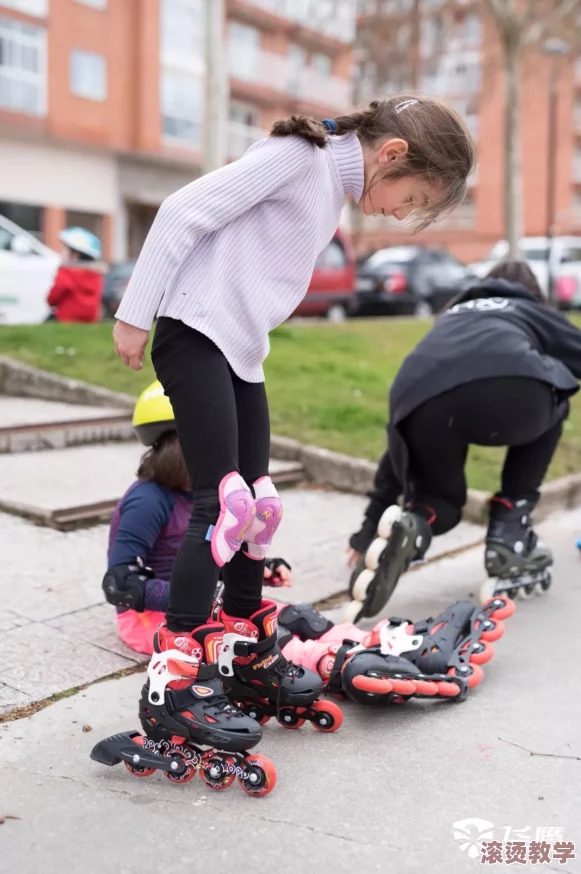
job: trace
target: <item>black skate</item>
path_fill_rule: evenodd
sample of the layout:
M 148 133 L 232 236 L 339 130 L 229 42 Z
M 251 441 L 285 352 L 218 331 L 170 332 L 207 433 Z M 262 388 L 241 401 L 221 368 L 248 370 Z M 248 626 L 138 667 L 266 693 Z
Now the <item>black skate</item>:
M 241 786 L 250 796 L 267 795 L 276 785 L 276 770 L 271 761 L 262 756 L 250 756 L 247 751 L 260 741 L 262 733 L 259 725 L 230 703 L 224 693 L 215 659 L 223 639 L 223 628 L 215 623 L 197 628 L 193 633 L 171 632 L 163 625 L 156 633 L 154 643 L 155 650 L 148 667 L 148 678 L 142 690 L 139 713 L 145 736 L 135 732 L 124 732 L 110 737 L 97 744 L 91 752 L 91 759 L 107 765 L 116 765 L 122 760 L 130 772 L 138 777 L 146 777 L 160 769 L 172 783 L 187 783 L 198 772 L 207 787 L 218 790 L 228 788 L 237 777 Z M 203 751 L 200 746 L 211 747 Z
M 377 535 L 363 556 L 352 574 L 349 587 L 352 601 L 347 604 L 344 613 L 344 621 L 355 623 L 364 618 L 376 616 L 389 600 L 401 576 L 408 568 L 412 562 L 422 559 L 431 541 L 431 533 L 428 522 L 417 513 L 407 510 L 402 511 L 399 506 L 395 505 L 386 509 L 378 525 Z
M 490 579 L 485 582 L 481 589 L 481 598 L 483 602 L 489 598 L 500 594 L 527 599 L 535 593 L 542 594 L 550 588 L 552 579 L 549 569 L 554 561 L 551 550 L 540 542 L 532 527 L 531 516 L 534 504 L 524 499 L 513 502 L 501 496 L 496 496 L 491 499 L 485 551 L 485 567 Z
M 498 597 L 480 608 L 468 601 L 458 601 L 436 617 L 414 623 L 396 618 L 381 621 L 360 645 L 350 646 L 348 641 L 338 652 L 328 685 L 329 691 L 339 691 L 353 700 L 363 704 L 401 703 L 413 697 L 464 699 L 469 690 L 481 682 L 484 675 L 481 666 L 493 657 L 494 651 L 491 642 L 499 639 L 504 633 L 503 619 L 509 618 L 515 611 L 514 603 L 507 598 Z
M 261 609 L 247 619 L 227 616 L 218 602 L 215 606 L 213 615 L 224 625 L 225 632 L 220 661 L 220 670 L 228 696 L 244 713 L 263 724 L 272 716 L 285 728 L 296 729 L 309 720 L 320 732 L 335 732 L 343 723 L 343 715 L 339 706 L 333 702 L 317 700 L 322 693 L 323 682 L 318 674 L 286 660 L 282 654 L 277 637 L 277 608 L 273 602 L 263 600 Z

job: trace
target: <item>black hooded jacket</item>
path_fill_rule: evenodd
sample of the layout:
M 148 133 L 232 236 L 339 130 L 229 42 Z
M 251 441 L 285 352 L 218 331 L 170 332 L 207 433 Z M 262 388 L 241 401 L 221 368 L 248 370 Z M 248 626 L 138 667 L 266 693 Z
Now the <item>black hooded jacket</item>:
M 425 402 L 460 385 L 482 379 L 507 376 L 521 376 L 543 381 L 555 387 L 558 402 L 563 402 L 579 390 L 577 379 L 581 379 L 581 332 L 560 313 L 539 301 L 522 286 L 502 280 L 485 280 L 461 294 L 453 307 L 438 318 L 430 331 L 404 360 L 392 385 L 389 398 L 389 449 L 380 461 L 366 514 L 365 536 L 353 535 L 352 544 L 358 551 L 373 533 L 383 510 L 405 493 L 407 466 L 407 449 L 398 427 L 404 419 Z
M 396 426 L 415 409 L 432 398 L 463 384 L 485 378 L 509 376 L 529 377 L 549 383 L 556 389 L 560 401 L 578 392 L 577 379 L 581 379 L 581 332 L 560 313 L 537 300 L 524 287 L 501 280 L 486 280 L 462 294 L 453 307 L 438 318 L 434 326 L 402 363 L 390 390 L 390 425 Z

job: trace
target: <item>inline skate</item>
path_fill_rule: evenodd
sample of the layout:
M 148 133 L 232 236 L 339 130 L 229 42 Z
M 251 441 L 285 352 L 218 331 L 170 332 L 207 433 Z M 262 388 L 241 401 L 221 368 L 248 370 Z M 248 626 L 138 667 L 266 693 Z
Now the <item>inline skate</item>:
M 346 606 L 344 613 L 344 621 L 356 624 L 360 619 L 376 616 L 389 600 L 401 575 L 406 571 L 412 562 L 422 560 L 431 542 L 431 532 L 428 520 L 412 510 L 403 510 L 396 504 L 385 510 L 379 522 L 376 536 L 358 563 L 351 577 L 349 589 L 352 600 Z
M 144 733 L 123 732 L 100 741 L 92 750 L 91 759 L 111 767 L 123 761 L 129 772 L 138 777 L 146 777 L 160 769 L 171 783 L 187 783 L 199 772 L 201 779 L 208 788 L 219 790 L 228 788 L 237 777 L 243 790 L 251 796 L 262 796 L 271 792 L 276 783 L 276 768 L 266 757 L 249 755 L 248 750 L 260 742 L 262 731 L 257 722 L 241 712 L 225 697 L 217 662 L 223 642 L 223 627 L 217 623 L 210 623 L 189 633 L 170 632 L 163 624 L 154 636 L 154 651 L 147 670 L 147 680 L 142 689 L 139 710 L 139 717 Z
M 290 729 L 300 728 L 307 720 L 320 732 L 333 732 L 341 726 L 344 718 L 341 709 L 333 702 L 317 700 L 322 693 L 323 681 L 317 673 L 286 660 L 281 652 L 277 630 L 277 608 L 273 602 L 263 600 L 261 609 L 247 619 L 227 616 L 220 602 L 215 602 L 213 615 L 225 628 L 224 642 L 220 660 L 220 672 L 227 695 L 245 713 L 263 725 L 273 716 L 283 726 Z
M 499 639 L 504 633 L 503 619 L 509 618 L 515 611 L 515 603 L 505 597 L 496 597 L 480 608 L 469 601 L 458 601 L 436 617 L 417 622 L 395 618 L 381 621 L 361 644 L 355 645 L 347 641 L 337 651 L 327 685 L 328 691 L 342 694 L 361 704 L 401 703 L 413 697 L 464 699 L 470 689 L 478 685 L 484 677 L 481 666 L 495 655 L 491 642 Z
M 526 600 L 535 593 L 542 594 L 550 588 L 552 581 L 550 569 L 553 563 L 552 551 L 541 542 L 532 528 L 531 515 L 534 504 L 524 499 L 515 501 L 501 496 L 494 496 L 490 501 L 489 522 L 485 550 L 485 568 L 490 578 L 481 587 L 481 601 L 506 593 L 510 597 L 518 597 Z

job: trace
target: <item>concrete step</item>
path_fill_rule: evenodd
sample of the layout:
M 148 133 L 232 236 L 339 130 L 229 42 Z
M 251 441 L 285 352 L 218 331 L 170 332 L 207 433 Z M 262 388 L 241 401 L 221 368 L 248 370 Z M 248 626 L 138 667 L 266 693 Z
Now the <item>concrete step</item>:
M 133 441 L 128 443 L 113 443 L 82 446 L 64 449 L 55 449 L 49 453 L 41 451 L 0 455 L 0 510 L 29 519 L 39 524 L 66 530 L 109 520 L 117 502 L 134 478 L 143 450 L 141 445 Z M 270 467 L 271 476 L 278 486 L 293 485 L 303 478 L 302 464 L 296 462 L 287 462 L 272 460 Z

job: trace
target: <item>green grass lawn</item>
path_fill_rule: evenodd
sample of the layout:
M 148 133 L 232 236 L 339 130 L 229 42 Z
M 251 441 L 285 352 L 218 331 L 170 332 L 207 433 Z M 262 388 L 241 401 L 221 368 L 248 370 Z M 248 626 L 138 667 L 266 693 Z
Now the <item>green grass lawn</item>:
M 273 432 L 360 457 L 377 460 L 384 447 L 388 389 L 402 359 L 429 328 L 429 322 L 409 319 L 355 320 L 339 326 L 323 324 L 282 326 L 271 335 L 272 349 L 266 368 Z M 67 325 L 48 323 L 38 326 L 0 327 L 0 354 L 9 355 L 31 365 L 120 391 L 136 395 L 155 377 L 149 360 L 141 373 L 135 373 L 122 365 L 113 350 L 110 323 L 91 325 Z M 550 478 L 581 470 L 581 400 L 576 396 L 563 440 L 550 471 Z M 496 489 L 502 450 L 474 447 L 469 460 L 468 476 L 470 486 L 490 491 Z

